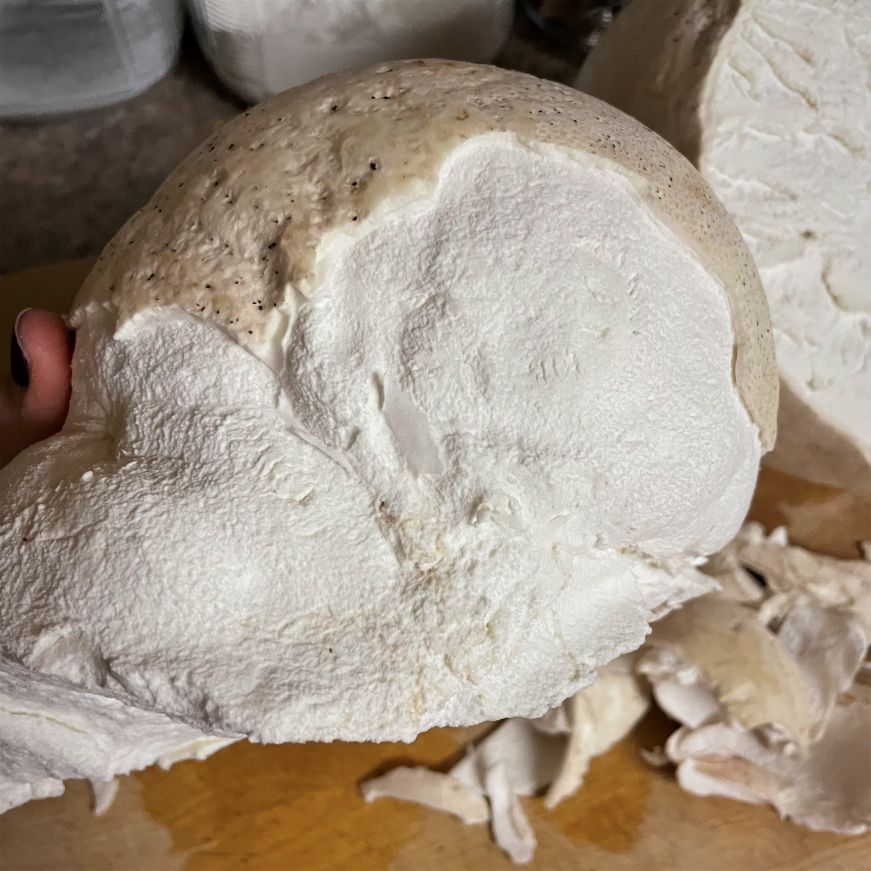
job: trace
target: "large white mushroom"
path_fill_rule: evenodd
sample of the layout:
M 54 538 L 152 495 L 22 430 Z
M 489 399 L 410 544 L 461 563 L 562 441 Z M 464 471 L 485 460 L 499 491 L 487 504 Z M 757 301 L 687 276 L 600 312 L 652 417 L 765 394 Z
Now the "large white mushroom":
M 541 714 L 593 680 L 596 668 L 641 644 L 651 620 L 711 584 L 693 566 L 737 532 L 753 490 L 760 454 L 773 443 L 777 381 L 764 294 L 738 231 L 693 168 L 666 143 L 628 117 L 574 90 L 511 72 L 449 62 L 415 61 L 322 79 L 246 112 L 202 145 L 108 246 L 77 299 L 72 409 L 62 433 L 27 450 L 0 472 L 0 621 L 2 688 L 0 782 L 6 805 L 60 789 L 62 776 L 108 780 L 114 771 L 215 749 L 223 740 L 409 739 L 430 726 Z
M 632 0 L 586 61 L 577 86 L 633 115 L 669 140 L 694 162 L 735 220 L 755 258 L 770 304 L 782 381 L 778 442 L 768 461 L 775 467 L 800 477 L 863 492 L 871 491 L 871 168 L 871 4 L 862 0 L 807 0 L 798 6 L 790 0 Z

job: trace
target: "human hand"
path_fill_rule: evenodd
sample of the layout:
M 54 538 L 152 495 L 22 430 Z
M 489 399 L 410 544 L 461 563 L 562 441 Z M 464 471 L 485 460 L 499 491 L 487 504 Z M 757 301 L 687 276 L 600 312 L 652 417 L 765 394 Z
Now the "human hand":
M 71 383 L 70 366 L 75 336 L 60 316 L 47 311 L 29 308 L 18 315 L 13 332 L 11 348 L 11 376 L 7 383 L 0 385 L 0 466 L 5 465 L 26 447 L 60 430 L 68 410 Z

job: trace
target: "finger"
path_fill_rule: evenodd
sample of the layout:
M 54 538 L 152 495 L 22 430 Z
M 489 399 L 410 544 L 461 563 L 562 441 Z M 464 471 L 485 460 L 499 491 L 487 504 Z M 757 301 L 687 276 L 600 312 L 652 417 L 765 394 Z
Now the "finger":
M 31 309 L 23 312 L 18 316 L 15 326 L 15 338 L 20 349 L 20 358 L 17 363 L 16 381 L 26 387 L 21 409 L 23 422 L 42 437 L 60 429 L 67 414 L 70 392 L 70 368 L 73 344 L 70 331 L 61 317 L 47 311 Z M 14 370 L 16 361 L 13 353 Z

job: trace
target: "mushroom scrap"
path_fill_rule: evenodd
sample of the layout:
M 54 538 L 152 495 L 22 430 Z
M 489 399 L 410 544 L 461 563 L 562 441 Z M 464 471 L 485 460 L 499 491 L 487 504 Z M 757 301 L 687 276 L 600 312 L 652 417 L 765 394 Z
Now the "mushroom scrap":
M 424 768 L 401 767 L 361 784 L 362 796 L 370 802 L 387 796 L 411 801 L 454 814 L 467 824 L 490 822 L 494 838 L 515 862 L 524 863 L 532 859 L 536 845 L 535 835 L 518 797 L 535 795 L 546 787 L 545 804 L 552 809 L 580 788 L 590 760 L 606 751 L 628 733 L 649 708 L 649 692 L 633 671 L 631 657 L 623 657 L 601 670 L 595 683 L 538 719 L 507 719 L 472 749 L 449 773 L 434 772 Z
M 368 801 L 387 796 L 411 800 L 452 812 L 468 823 L 490 822 L 494 839 L 518 864 L 531 860 L 537 842 L 517 797 L 544 793 L 544 804 L 550 809 L 581 787 L 588 762 L 628 733 L 648 709 L 650 692 L 656 704 L 679 724 L 660 753 L 643 754 L 654 764 L 675 764 L 679 784 L 687 791 L 773 806 L 780 815 L 808 828 L 857 835 L 871 828 L 871 672 L 865 659 L 871 642 L 871 561 L 839 560 L 789 545 L 782 527 L 767 535 L 759 525 L 751 523 L 704 567 L 721 587 L 659 620 L 643 649 L 602 669 L 596 682 L 538 720 L 507 720 L 446 775 L 405 767 L 400 789 L 394 771 L 364 783 L 361 790 Z M 441 795 L 452 794 L 451 801 L 434 801 L 435 782 Z M 466 802 L 475 801 L 475 816 L 462 813 Z

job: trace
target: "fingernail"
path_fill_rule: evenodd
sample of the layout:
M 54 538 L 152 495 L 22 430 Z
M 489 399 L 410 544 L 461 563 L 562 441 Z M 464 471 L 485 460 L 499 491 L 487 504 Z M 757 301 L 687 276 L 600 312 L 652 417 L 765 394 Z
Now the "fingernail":
M 11 338 L 10 355 L 10 370 L 13 381 L 20 387 L 25 388 L 29 387 L 29 370 L 28 363 L 23 351 L 19 338 L 19 328 L 22 317 L 32 309 L 25 309 L 19 313 L 16 319 Z

